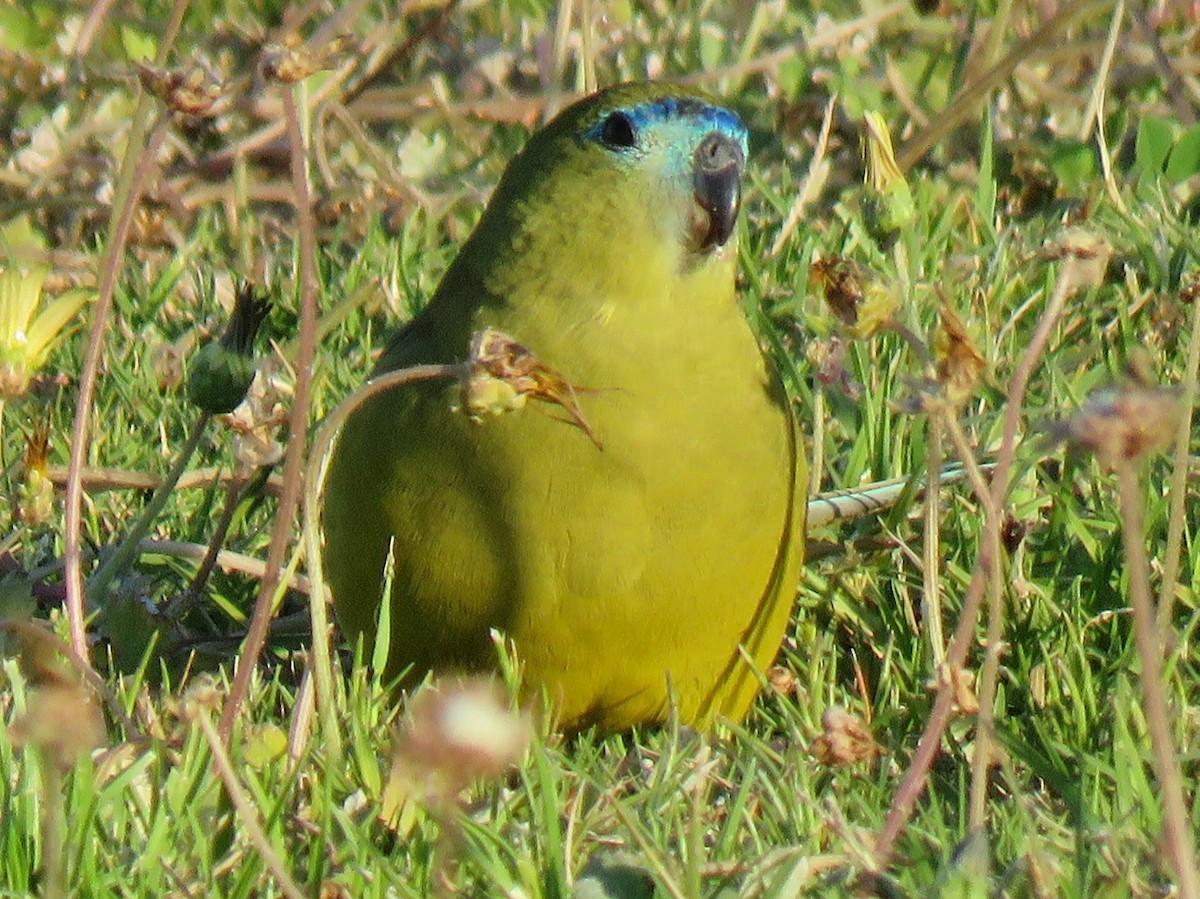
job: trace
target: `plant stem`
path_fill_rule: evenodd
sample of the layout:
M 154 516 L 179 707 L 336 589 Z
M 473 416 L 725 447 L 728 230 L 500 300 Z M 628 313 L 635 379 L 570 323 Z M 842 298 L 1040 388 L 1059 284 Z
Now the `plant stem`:
M 1149 581 L 1149 571 L 1145 548 L 1141 489 L 1133 461 L 1125 460 L 1116 468 L 1118 495 L 1122 524 L 1122 540 L 1128 571 L 1129 589 L 1133 615 L 1135 641 L 1141 665 L 1140 678 L 1146 722 L 1150 737 L 1157 778 L 1162 792 L 1165 840 L 1175 871 L 1180 899 L 1198 899 L 1200 895 L 1200 875 L 1197 871 L 1187 806 L 1184 797 L 1181 770 L 1174 750 L 1164 684 L 1161 645 L 1156 623 Z
M 223 508 L 198 569 L 191 583 L 168 604 L 166 612 L 168 618 L 176 622 L 202 598 L 210 577 L 216 566 L 231 523 L 247 487 L 248 481 L 245 477 L 236 476 L 225 485 L 225 500 Z
M 928 439 L 923 541 L 922 590 L 922 614 L 925 631 L 930 643 L 932 667 L 935 677 L 941 672 L 945 659 L 946 650 L 943 623 L 940 584 L 940 546 L 939 535 L 940 513 L 940 484 L 943 459 L 941 416 L 930 416 L 928 423 Z
M 214 765 L 242 825 L 247 839 L 257 852 L 282 893 L 290 899 L 303 899 L 307 895 L 294 880 L 284 860 L 272 845 L 264 829 L 253 799 L 238 779 L 225 745 L 213 724 L 207 710 L 201 709 L 191 714 L 191 720 L 197 725 L 209 747 Z
M 266 640 L 275 597 L 299 502 L 304 465 L 316 340 L 317 302 L 316 240 L 307 159 L 307 143 L 300 113 L 307 113 L 303 91 L 303 81 L 282 92 L 290 151 L 290 163 L 297 219 L 300 308 L 299 341 L 296 362 L 296 378 L 283 471 L 283 484 L 267 558 L 267 568 L 259 589 L 243 649 L 237 660 L 234 679 L 221 716 L 219 728 L 222 739 L 228 743 L 240 707 L 248 693 L 251 679 Z
M 1029 343 L 1019 359 L 1006 396 L 1003 434 L 988 495 L 992 506 L 1001 508 L 1007 494 L 1025 393 L 1036 365 L 1043 354 L 1068 300 L 1078 288 L 1077 260 L 1068 256 L 1064 261 L 1051 296 Z M 927 775 L 935 757 L 954 705 L 954 687 L 952 679 L 944 679 L 941 683 L 926 725 L 908 768 L 893 796 L 893 801 L 875 843 L 876 863 L 880 869 L 886 865 L 925 785 Z M 951 670 L 963 667 L 970 646 L 974 641 L 975 628 L 987 579 L 1000 561 L 995 555 L 1001 543 L 985 533 L 948 652 L 947 662 Z M 985 520 L 985 531 L 999 527 L 998 515 Z
M 63 787 L 65 779 L 51 751 L 45 750 L 39 753 L 42 771 L 41 857 L 39 866 L 42 880 L 39 892 L 42 899 L 67 899 L 66 842 Z
M 85 660 L 89 658 L 85 624 L 85 609 L 82 570 L 82 471 L 87 450 L 87 438 L 108 317 L 112 306 L 119 266 L 145 182 L 155 162 L 170 123 L 170 116 L 161 112 L 152 130 L 147 128 L 154 101 L 144 90 L 133 115 L 127 146 L 127 154 L 137 153 L 136 158 L 125 155 L 116 184 L 113 208 L 117 214 L 110 220 L 97 298 L 92 313 L 88 344 L 79 380 L 79 390 L 72 430 L 69 469 L 64 502 L 64 522 L 66 609 L 73 652 Z M 155 62 L 160 66 L 164 64 L 173 45 L 188 5 L 188 0 L 175 0 L 160 42 Z
M 141 542 L 148 534 L 155 521 L 174 492 L 175 487 L 198 447 L 211 418 L 210 413 L 203 413 L 193 424 L 187 440 L 166 476 L 112 555 L 105 561 L 87 581 L 87 591 L 94 601 L 102 605 L 108 587 L 115 578 L 126 570 L 141 551 Z
M 149 137 L 145 139 L 145 121 L 151 101 L 144 94 L 134 118 L 129 140 L 130 149 L 145 143 L 134 164 L 125 166 L 117 186 L 115 207 L 117 214 L 108 238 L 97 298 L 94 306 L 88 342 L 80 378 L 71 438 L 70 456 L 64 503 L 64 521 L 66 606 L 72 649 L 83 658 L 89 658 L 85 624 L 86 615 L 82 571 L 82 472 L 88 444 L 87 438 L 108 317 L 112 307 L 119 265 L 144 185 L 166 134 L 170 119 L 165 113 L 160 116 Z
M 469 370 L 463 363 L 419 366 L 386 373 L 369 381 L 344 400 L 324 421 L 314 439 L 304 484 L 303 533 L 309 582 L 309 605 L 312 624 L 311 659 L 320 723 L 330 751 L 340 751 L 341 735 L 337 723 L 333 698 L 332 658 L 328 615 L 328 599 L 323 572 L 320 521 L 328 467 L 343 426 L 350 415 L 369 399 L 383 392 L 405 384 L 440 378 L 460 378 Z
M 1196 401 L 1198 373 L 1200 373 L 1200 300 L 1193 300 L 1192 305 L 1192 318 L 1183 388 L 1182 404 L 1185 411 L 1180 419 L 1173 455 L 1167 542 L 1163 558 L 1163 568 L 1157 613 L 1157 626 L 1160 637 L 1164 639 L 1171 633 L 1170 626 L 1180 566 L 1182 543 L 1188 496 L 1189 457 L 1192 433 L 1192 412 Z

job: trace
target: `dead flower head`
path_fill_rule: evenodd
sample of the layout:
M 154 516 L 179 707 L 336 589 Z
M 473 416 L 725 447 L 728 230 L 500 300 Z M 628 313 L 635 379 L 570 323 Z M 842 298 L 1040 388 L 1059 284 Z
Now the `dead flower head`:
M 529 398 L 560 406 L 570 415 L 572 423 L 584 431 L 598 448 L 602 448 L 600 440 L 583 415 L 578 403 L 577 394 L 584 391 L 564 379 L 558 372 L 542 363 L 529 349 L 501 331 L 488 327 L 474 333 L 470 344 L 467 374 L 462 383 L 461 404 L 455 408 L 465 411 L 473 421 L 479 422 L 489 415 L 498 415 L 522 409 Z
M 292 34 L 285 42 L 268 44 L 264 49 L 261 61 L 261 70 L 264 78 L 287 84 L 295 83 L 319 71 L 333 68 L 340 64 L 351 41 L 351 35 L 340 34 L 324 45 L 314 46 L 302 43 L 298 37 Z
M 947 684 L 953 692 L 954 701 L 953 707 L 956 714 L 965 715 L 973 715 L 979 712 L 979 704 L 975 688 L 975 675 L 971 670 L 958 666 L 943 664 L 938 670 L 936 679 L 929 685 L 931 689 L 938 689 Z
M 54 486 L 48 475 L 50 425 L 49 416 L 43 416 L 27 437 L 21 479 L 17 489 L 17 516 L 22 523 L 31 526 L 38 526 L 46 523 L 53 517 L 55 497 Z
M 532 729 L 528 716 L 511 710 L 496 683 L 489 679 L 477 678 L 445 681 L 425 687 L 413 697 L 405 720 L 398 732 L 392 757 L 393 767 L 392 776 L 402 778 L 427 797 L 436 801 L 449 799 L 477 779 L 499 777 L 520 760 L 531 736 Z
M 935 336 L 934 349 L 937 377 L 950 401 L 957 405 L 970 396 L 985 366 L 985 361 L 976 348 L 963 321 L 948 303 L 943 302 L 940 311 L 940 326 Z
M 808 283 L 810 289 L 819 289 L 831 311 L 846 328 L 850 336 L 859 339 L 867 339 L 891 322 L 899 305 L 898 295 L 893 286 L 886 283 L 877 275 L 848 257 L 834 255 L 829 257 L 814 259 L 810 265 Z
M 1081 288 L 1096 287 L 1104 283 L 1105 276 L 1113 250 L 1103 235 L 1081 227 L 1067 229 L 1045 245 L 1042 255 L 1049 260 L 1062 262 L 1063 266 L 1060 277 L 1066 284 L 1060 288 L 1072 293 Z
M 29 686 L 25 710 L 13 721 L 10 730 L 16 744 L 35 748 L 62 773 L 68 771 L 81 756 L 101 745 L 105 738 L 103 718 L 91 692 L 81 682 L 77 672 L 64 655 L 57 639 L 39 625 L 10 623 L 10 628 L 17 634 L 20 666 Z
M 277 372 L 272 372 L 272 363 L 268 360 L 257 371 L 244 400 L 230 413 L 217 418 L 236 433 L 233 448 L 237 474 L 244 477 L 261 467 L 275 464 L 283 457 L 284 448 L 277 438 L 279 428 L 288 421 L 287 399 L 290 395 L 290 387 Z
M 822 714 L 822 733 L 810 743 L 810 753 L 821 763 L 828 766 L 844 766 L 871 760 L 883 751 L 872 737 L 866 724 L 859 717 L 840 707 L 832 706 Z
M 215 678 L 207 673 L 203 673 L 192 679 L 183 693 L 169 700 L 166 706 L 171 714 L 185 721 L 193 721 L 197 716 L 218 714 L 223 707 L 224 695 Z
M 104 739 L 104 727 L 99 709 L 88 693 L 77 683 L 64 682 L 50 684 L 34 689 L 28 694 L 27 709 L 11 726 L 11 735 L 19 745 L 32 746 L 42 751 L 60 771 L 68 771 L 80 757 L 101 745 Z
M 791 668 L 781 665 L 775 665 L 766 672 L 767 681 L 773 691 L 780 695 L 790 695 L 796 690 L 799 682 L 797 675 Z
M 854 379 L 847 362 L 847 343 L 839 336 L 835 334 L 826 339 L 814 339 L 809 341 L 805 353 L 805 357 L 817 382 L 823 386 L 837 388 L 847 396 L 853 398 L 860 396 L 862 391 L 861 385 Z
M 1183 274 L 1181 278 L 1178 293 L 1180 300 L 1184 303 L 1190 305 L 1200 300 L 1200 270 L 1192 270 Z
M 1101 464 L 1110 470 L 1163 449 L 1175 434 L 1184 411 L 1181 394 L 1176 388 L 1136 383 L 1128 384 L 1095 392 L 1075 415 L 1054 427 L 1054 434 L 1079 448 L 1094 452 Z
M 214 115 L 216 111 L 214 107 L 225 89 L 211 74 L 198 64 L 189 69 L 165 69 L 142 63 L 134 63 L 138 78 L 144 89 L 164 103 L 172 111 L 183 115 L 202 118 Z

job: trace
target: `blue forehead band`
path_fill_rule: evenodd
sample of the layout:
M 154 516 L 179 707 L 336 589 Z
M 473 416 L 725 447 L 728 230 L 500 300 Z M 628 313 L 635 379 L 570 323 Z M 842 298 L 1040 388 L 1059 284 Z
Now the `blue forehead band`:
M 727 108 L 714 106 L 695 98 L 665 97 L 648 101 L 632 106 L 610 110 L 597 122 L 581 133 L 580 137 L 586 140 L 600 140 L 608 117 L 617 112 L 624 113 L 636 133 L 653 123 L 685 118 L 694 120 L 699 125 L 722 133 L 740 143 L 744 152 L 747 147 L 748 132 L 738 115 Z

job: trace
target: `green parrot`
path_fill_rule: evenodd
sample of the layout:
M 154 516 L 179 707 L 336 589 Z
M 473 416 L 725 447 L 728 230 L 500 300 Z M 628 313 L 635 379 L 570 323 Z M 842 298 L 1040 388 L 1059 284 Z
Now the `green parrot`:
M 735 293 L 737 220 L 748 135 L 738 116 L 688 88 L 639 82 L 603 90 L 570 106 L 532 137 L 508 167 L 482 217 L 426 307 L 392 338 L 375 374 L 419 364 L 464 361 L 474 334 L 491 327 L 509 335 L 574 387 L 575 416 L 539 404 L 479 421 L 461 411 L 462 385 L 430 382 L 392 389 L 369 400 L 348 419 L 331 461 L 324 499 L 324 558 L 336 616 L 345 634 L 373 641 L 385 579 L 391 583 L 389 672 L 418 680 L 431 670 L 481 670 L 497 664 L 491 629 L 502 631 L 515 644 L 527 696 L 546 695 L 563 730 L 620 730 L 677 715 L 697 727 L 744 716 L 781 642 L 791 611 L 804 549 L 807 475 L 791 404 L 741 312 Z

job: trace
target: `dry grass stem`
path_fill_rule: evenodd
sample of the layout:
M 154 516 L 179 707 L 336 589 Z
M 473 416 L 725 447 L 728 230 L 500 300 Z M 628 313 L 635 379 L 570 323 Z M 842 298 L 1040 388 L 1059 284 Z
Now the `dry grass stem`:
M 922 617 L 930 644 L 933 672 L 940 671 L 945 662 L 945 642 L 941 598 L 940 531 L 941 491 L 936 485 L 940 485 L 943 461 L 942 430 L 939 416 L 930 416 L 928 422 L 928 439 L 926 484 L 930 486 L 925 491 L 922 566 Z
M 1192 432 L 1192 420 L 1197 394 L 1197 382 L 1200 371 L 1200 272 L 1192 272 L 1180 287 L 1180 298 L 1190 303 L 1192 313 L 1185 371 L 1182 383 L 1181 414 L 1176 433 L 1173 453 L 1167 543 L 1162 558 L 1163 569 L 1157 609 L 1157 626 L 1160 637 L 1166 640 L 1171 631 L 1171 622 L 1179 576 L 1188 498 L 1189 460 Z
M 773 257 L 779 254 L 792 238 L 809 204 L 815 200 L 828 179 L 830 166 L 826 156 L 837 100 L 836 94 L 831 96 L 826 104 L 816 145 L 808 167 L 802 187 L 796 194 L 794 201 L 780 230 L 768 253 L 768 257 Z
M 1124 15 L 1124 0 L 1118 0 L 1114 7 L 1109 30 L 1102 55 L 1093 82 L 1093 86 L 1078 134 L 1079 139 L 1082 143 L 1087 140 L 1098 122 L 1114 54 Z
M 324 578 L 320 519 L 328 468 L 342 428 L 351 414 L 372 397 L 402 385 L 426 380 L 465 377 L 469 370 L 466 364 L 421 365 L 386 373 L 370 380 L 345 399 L 326 417 L 314 438 L 312 450 L 304 475 L 303 535 L 309 579 L 309 607 L 312 624 L 310 666 L 316 687 L 316 700 L 325 738 L 332 747 L 340 744 L 340 732 L 337 724 L 333 699 L 333 681 L 331 637 L 328 615 L 329 599 Z
M 250 841 L 254 846 L 281 891 L 291 899 L 304 899 L 308 896 L 293 879 L 262 828 L 254 802 L 247 794 L 237 777 L 225 746 L 225 742 L 214 726 L 206 708 L 193 709 L 190 717 L 199 728 L 212 754 L 213 763 Z
M 1066 25 L 1092 11 L 1094 7 L 1105 5 L 1092 0 L 1073 0 L 1059 8 L 1036 32 L 1014 48 L 975 80 L 966 85 L 937 117 L 901 148 L 896 157 L 901 172 L 906 172 L 927 152 L 939 143 L 954 128 L 976 111 L 984 96 L 1012 75 L 1017 66 L 1051 44 Z
M 1018 361 L 1006 397 L 1003 433 L 989 492 L 992 507 L 999 508 L 1007 495 L 1026 391 L 1030 380 L 1069 299 L 1080 287 L 1080 267 L 1089 261 L 1069 254 L 1064 256 L 1055 287 L 1037 324 L 1034 334 Z M 876 840 L 875 851 L 880 865 L 885 865 L 924 788 L 929 769 L 938 751 L 943 733 L 953 710 L 955 698 L 953 684 L 947 680 L 941 682 L 932 710 L 908 769 L 895 791 L 893 801 Z M 983 539 L 948 654 L 947 665 L 952 672 L 963 668 L 972 643 L 984 589 L 994 569 L 1002 562 L 996 555 L 1000 542 L 998 538 L 999 515 L 986 519 Z
M 1166 844 L 1174 870 L 1181 899 L 1198 899 L 1200 895 L 1200 874 L 1197 870 L 1190 815 L 1185 795 L 1179 762 L 1174 750 L 1170 715 L 1165 690 L 1160 637 L 1156 625 L 1149 581 L 1149 564 L 1146 556 L 1142 505 L 1144 493 L 1137 474 L 1139 458 L 1122 459 L 1116 467 L 1118 494 L 1122 523 L 1122 542 L 1128 569 L 1129 588 L 1134 620 L 1134 635 L 1141 667 L 1140 678 L 1147 729 L 1150 737 L 1156 774 L 1162 794 Z
M 72 435 L 64 514 L 66 609 L 73 651 L 82 659 L 89 659 L 85 622 L 85 601 L 83 584 L 81 527 L 82 495 L 81 473 L 88 446 L 88 431 L 109 314 L 112 307 L 119 267 L 145 185 L 167 131 L 169 120 L 165 113 L 160 113 L 153 128 L 147 128 L 153 103 L 144 92 L 139 98 L 128 140 L 128 154 L 142 148 L 135 158 L 127 156 L 123 161 L 116 187 L 112 218 L 106 241 L 97 299 L 91 314 L 91 329 L 80 377 Z M 175 0 L 160 41 L 156 64 L 162 65 L 170 52 L 188 6 L 188 0 Z M 97 25 L 104 18 L 105 10 L 102 0 L 93 9 L 93 20 Z
M 220 721 L 221 734 L 226 741 L 230 739 L 239 709 L 247 694 L 252 676 L 266 639 L 284 559 L 286 555 L 301 497 L 316 339 L 318 292 L 316 265 L 316 233 L 308 171 L 307 139 L 300 118 L 304 95 L 301 83 L 282 90 L 290 152 L 290 159 L 297 223 L 300 301 L 299 342 L 296 363 L 296 377 L 283 470 L 283 492 L 279 501 L 267 559 L 267 568 L 256 598 L 255 606 L 245 643 L 237 661 L 234 679 Z
M 202 563 L 210 553 L 210 546 L 192 542 L 148 539 L 140 542 L 139 550 L 140 554 L 156 554 L 177 558 L 195 560 Z M 266 564 L 263 560 L 238 552 L 222 549 L 215 555 L 215 566 L 226 572 L 236 572 L 261 581 L 266 574 Z M 286 583 L 287 588 L 302 593 L 309 593 L 309 579 L 303 575 L 295 574 Z
M 154 491 L 162 485 L 164 478 L 152 472 L 132 471 L 109 467 L 83 466 L 80 477 L 84 491 L 92 494 L 113 490 Z M 228 472 L 220 468 L 208 467 L 195 469 L 182 474 L 175 486 L 176 491 L 195 489 L 208 489 L 215 485 L 227 488 L 232 483 L 243 480 L 242 476 Z M 46 474 L 50 481 L 59 486 L 65 485 L 69 475 L 67 466 L 48 466 Z M 264 492 L 277 497 L 281 489 L 281 479 L 277 476 L 269 476 L 264 484 Z

